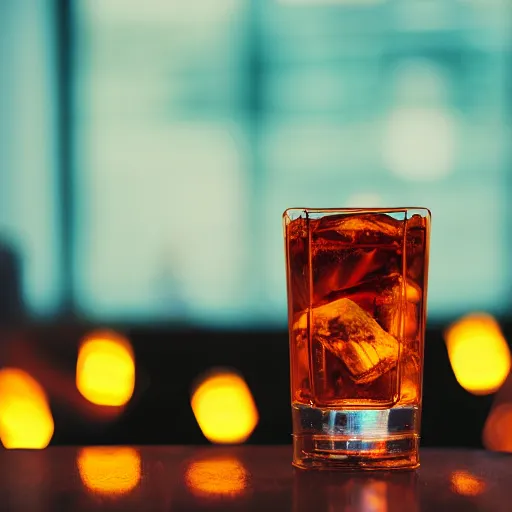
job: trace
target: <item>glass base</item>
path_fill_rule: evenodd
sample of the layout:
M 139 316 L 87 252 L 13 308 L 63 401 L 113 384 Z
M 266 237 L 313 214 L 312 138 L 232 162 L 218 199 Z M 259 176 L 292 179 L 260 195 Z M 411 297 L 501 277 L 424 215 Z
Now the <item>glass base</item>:
M 377 470 L 398 469 L 416 469 L 419 465 L 419 411 L 417 406 L 410 406 L 387 409 L 354 409 L 350 410 L 324 409 L 304 405 L 294 404 L 292 408 L 293 426 L 293 466 L 305 469 Z

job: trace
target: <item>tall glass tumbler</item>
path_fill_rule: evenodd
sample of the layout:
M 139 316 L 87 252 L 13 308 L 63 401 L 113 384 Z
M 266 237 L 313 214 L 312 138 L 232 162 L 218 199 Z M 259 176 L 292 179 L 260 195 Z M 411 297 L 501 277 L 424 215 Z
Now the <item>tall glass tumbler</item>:
M 430 231 L 430 212 L 424 208 L 362 209 L 319 209 L 296 208 L 286 210 L 284 214 L 289 321 L 293 434 L 293 465 L 302 468 L 333 469 L 365 469 L 416 468 L 419 464 L 419 446 L 421 411 L 423 362 Z

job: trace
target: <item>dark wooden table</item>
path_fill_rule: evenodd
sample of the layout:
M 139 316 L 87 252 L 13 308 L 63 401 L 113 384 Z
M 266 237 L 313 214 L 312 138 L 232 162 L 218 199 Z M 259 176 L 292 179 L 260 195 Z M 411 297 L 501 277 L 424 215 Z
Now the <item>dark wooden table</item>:
M 239 510 L 268 512 L 273 511 L 413 512 L 424 511 L 442 512 L 512 511 L 512 455 L 475 451 L 453 450 L 422 450 L 422 467 L 415 472 L 373 473 L 332 473 L 304 472 L 291 469 L 291 447 L 152 447 L 86 448 L 56 447 L 41 451 L 0 451 L 0 510 L 33 512 L 114 510 L 137 511 Z

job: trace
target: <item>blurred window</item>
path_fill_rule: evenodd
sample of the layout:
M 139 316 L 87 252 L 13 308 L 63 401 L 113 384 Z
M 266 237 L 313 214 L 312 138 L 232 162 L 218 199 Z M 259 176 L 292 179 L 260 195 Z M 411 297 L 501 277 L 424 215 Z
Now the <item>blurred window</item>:
M 21 300 L 32 316 L 43 317 L 55 314 L 61 305 L 62 284 L 60 250 L 60 201 L 58 190 L 55 91 L 53 29 L 52 11 L 44 0 L 0 1 L 0 266 L 0 318 L 13 319 L 21 310 Z
M 177 319 L 222 326 L 284 325 L 286 314 L 285 278 L 281 214 L 289 206 L 428 206 L 433 212 L 429 305 L 430 319 L 439 321 L 476 308 L 502 314 L 509 306 L 511 241 L 508 196 L 511 174 L 511 140 L 512 8 L 507 0 L 201 0 L 176 1 L 72 0 L 74 26 L 71 59 L 73 66 L 73 209 L 72 264 L 76 307 L 97 321 L 165 321 Z M 11 43 L 7 52 L 17 71 L 1 86 L 18 91 L 15 102 L 2 92 L 2 111 L 18 113 L 0 121 L 7 135 L 0 140 L 8 159 L 0 176 L 0 234 L 12 235 L 23 256 L 23 291 L 32 313 L 50 313 L 59 305 L 61 274 L 57 184 L 52 153 L 51 120 L 48 70 L 53 69 L 43 34 L 45 13 L 23 7 L 43 0 L 24 0 L 10 10 L 26 12 L 13 24 L 0 15 L 0 26 L 12 27 L 0 36 Z M 38 30 L 19 29 L 37 21 Z

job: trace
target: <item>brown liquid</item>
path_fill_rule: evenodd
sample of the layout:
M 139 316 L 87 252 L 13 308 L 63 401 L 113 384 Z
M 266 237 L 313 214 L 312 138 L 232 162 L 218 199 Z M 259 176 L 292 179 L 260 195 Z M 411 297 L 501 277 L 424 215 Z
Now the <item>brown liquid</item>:
M 313 220 L 306 215 L 286 224 L 291 362 L 292 402 L 320 407 L 386 407 L 419 403 L 421 391 L 422 342 L 425 316 L 424 295 L 427 229 L 426 220 L 417 214 L 406 220 L 402 211 L 402 220 L 383 214 L 326 215 Z

